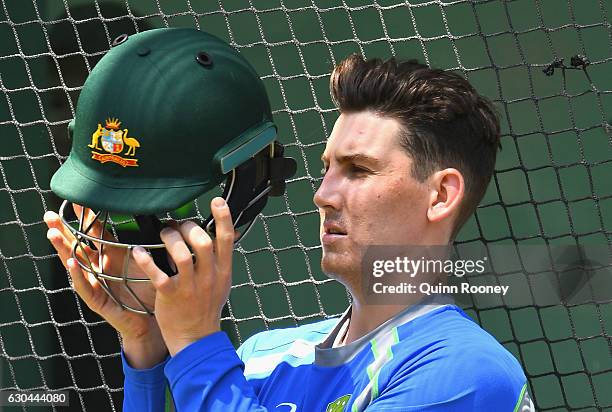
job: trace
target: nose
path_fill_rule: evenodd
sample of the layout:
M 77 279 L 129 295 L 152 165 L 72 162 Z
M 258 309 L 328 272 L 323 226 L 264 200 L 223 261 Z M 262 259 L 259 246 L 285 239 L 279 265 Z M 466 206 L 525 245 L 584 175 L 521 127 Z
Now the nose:
M 327 208 L 340 209 L 342 196 L 340 188 L 341 183 L 338 176 L 335 175 L 331 166 L 324 176 L 320 186 L 313 197 L 314 204 L 320 209 Z

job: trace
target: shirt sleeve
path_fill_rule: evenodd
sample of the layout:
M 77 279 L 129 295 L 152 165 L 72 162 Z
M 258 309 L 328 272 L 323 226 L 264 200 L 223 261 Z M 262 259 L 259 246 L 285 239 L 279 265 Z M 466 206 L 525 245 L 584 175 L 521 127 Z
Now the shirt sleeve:
M 131 367 L 128 363 L 122 350 L 121 355 L 125 379 L 124 382 L 124 391 L 123 412 L 130 412 L 134 411 L 145 412 L 163 412 L 165 405 L 165 390 L 167 383 L 164 373 L 164 369 L 169 359 L 149 369 L 136 369 Z
M 201 339 L 186 347 L 169 360 L 165 367 L 165 374 L 169 382 L 177 411 L 190 411 L 227 412 L 231 411 L 258 412 L 268 411 L 265 407 L 261 406 L 253 388 L 246 379 L 243 373 L 244 365 L 226 334 L 222 332 L 217 332 Z

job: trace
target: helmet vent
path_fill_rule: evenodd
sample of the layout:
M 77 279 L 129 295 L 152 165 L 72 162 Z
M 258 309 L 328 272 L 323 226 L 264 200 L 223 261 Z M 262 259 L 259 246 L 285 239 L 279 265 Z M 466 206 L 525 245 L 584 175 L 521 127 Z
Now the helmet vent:
M 209 67 L 213 65 L 213 61 L 210 55 L 205 52 L 201 51 L 196 55 L 196 61 L 201 65 L 205 67 Z
M 119 45 L 123 43 L 127 40 L 129 36 L 125 33 L 120 35 L 113 40 L 111 44 L 111 47 L 114 47 Z
M 149 48 L 145 47 L 140 49 L 137 51 L 138 56 L 139 56 L 143 57 L 148 55 L 152 51 Z

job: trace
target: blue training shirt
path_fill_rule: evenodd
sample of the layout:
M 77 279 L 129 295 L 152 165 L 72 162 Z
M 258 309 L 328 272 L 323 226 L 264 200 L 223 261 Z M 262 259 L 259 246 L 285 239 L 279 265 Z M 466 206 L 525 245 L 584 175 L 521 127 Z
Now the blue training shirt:
M 331 319 L 299 327 L 261 332 L 248 339 L 236 352 L 226 334 L 219 332 L 205 337 L 187 347 L 173 357 L 151 369 L 137 370 L 130 367 L 122 355 L 125 376 L 124 395 L 124 411 L 163 411 L 166 383 L 170 387 L 177 411 L 276 411 L 280 412 L 405 411 L 534 411 L 533 404 L 528 396 L 526 379 L 519 363 L 509 352 L 446 297 L 438 296 L 406 309 L 365 336 L 347 345 L 333 347 L 334 341 L 350 316 L 350 309 L 339 319 Z

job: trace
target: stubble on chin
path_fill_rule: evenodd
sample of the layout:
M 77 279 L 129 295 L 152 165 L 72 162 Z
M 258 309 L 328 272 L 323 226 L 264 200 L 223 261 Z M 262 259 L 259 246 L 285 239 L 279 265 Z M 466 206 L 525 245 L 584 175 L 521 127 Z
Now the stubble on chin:
M 321 262 L 321 267 L 326 276 L 339 282 L 352 291 L 358 291 L 360 287 L 362 278 L 361 273 L 361 261 L 358 257 L 348 256 L 340 256 L 335 253 L 326 253 L 324 250 Z

